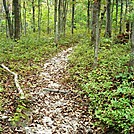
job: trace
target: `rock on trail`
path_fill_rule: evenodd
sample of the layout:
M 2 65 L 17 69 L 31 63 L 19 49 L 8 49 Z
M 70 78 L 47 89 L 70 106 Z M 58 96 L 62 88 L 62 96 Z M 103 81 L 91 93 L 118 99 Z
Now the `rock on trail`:
M 68 66 L 68 56 L 72 53 L 73 49 L 72 48 L 68 48 L 68 49 L 61 52 L 51 59 L 46 62 L 41 72 L 40 72 L 37 86 L 33 89 L 32 88 L 31 93 L 33 100 L 33 104 L 31 105 L 32 109 L 31 117 L 31 121 L 25 128 L 25 130 L 26 134 L 87 134 L 91 131 L 90 126 L 91 117 L 89 116 L 88 111 L 88 106 L 86 103 L 86 98 L 85 100 L 81 99 L 80 95 L 70 91 L 73 89 L 66 89 L 65 85 L 59 82 Z M 67 90 L 71 92 L 64 92 L 64 90 L 66 91 Z M 63 91 L 63 92 L 54 92 L 56 91 Z M 46 90 L 44 89 L 48 89 L 48 91 Z

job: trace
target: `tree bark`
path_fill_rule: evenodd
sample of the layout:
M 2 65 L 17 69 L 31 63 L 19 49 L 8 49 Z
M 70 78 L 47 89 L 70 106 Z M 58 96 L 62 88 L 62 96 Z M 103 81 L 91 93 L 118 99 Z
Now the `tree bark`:
M 116 31 L 118 31 L 118 0 L 116 0 Z
M 58 40 L 60 38 L 61 30 L 61 0 L 59 0 L 58 9 Z
M 88 0 L 87 15 L 87 24 L 88 34 L 90 31 L 90 0 Z
M 41 4 L 40 0 L 38 0 L 38 32 L 40 38 L 41 30 Z
M 3 5 L 5 10 L 7 23 L 8 27 L 9 33 L 10 38 L 13 38 L 13 27 L 10 15 L 8 7 L 6 3 L 6 0 L 3 0 Z
M 107 10 L 106 19 L 106 28 L 105 37 L 109 37 L 107 38 L 111 37 L 111 0 L 107 0 L 107 5 L 106 12 Z
M 134 71 L 134 22 L 132 22 L 132 29 L 131 42 L 131 48 L 130 61 L 130 69 L 133 73 Z
M 56 45 L 58 41 L 58 34 L 57 21 L 57 6 L 58 2 L 59 1 L 55 0 L 54 7 L 54 29 L 55 41 Z
M 47 34 L 51 33 L 50 32 L 50 12 L 49 1 L 47 0 L 47 6 L 48 10 L 47 17 Z
M 98 55 L 99 43 L 100 39 L 99 41 L 100 36 L 99 27 L 99 21 L 100 7 L 100 0 L 94 0 L 93 7 L 93 15 L 92 19 L 93 17 L 92 24 L 92 32 L 91 36 L 92 34 L 91 38 L 91 42 L 94 47 L 94 67 L 98 66 L 97 65 L 98 59 Z
M 17 40 L 20 38 L 20 9 L 19 0 L 13 0 L 14 16 L 14 39 Z
M 129 28 L 127 29 L 126 25 L 130 23 L 127 21 L 127 17 L 126 17 L 128 13 L 128 5 L 129 1 L 127 0 L 126 1 L 125 12 L 124 16 L 125 26 L 125 32 L 129 32 Z
M 74 20 L 75 8 L 75 0 L 72 0 L 72 26 L 71 33 L 74 34 Z
M 23 21 L 24 25 L 23 23 L 24 27 L 24 35 L 26 35 L 27 28 L 26 21 L 26 1 L 24 1 L 23 4 L 24 12 L 23 10 L 23 15 L 24 23 Z
M 33 26 L 33 32 L 35 32 L 35 2 L 36 1 L 32 0 L 32 14 Z
M 122 31 L 122 27 L 123 23 L 122 25 L 123 19 L 123 0 L 121 0 L 121 5 L 120 18 L 120 28 L 119 32 L 121 35 Z
M 68 8 L 68 5 L 67 0 L 63 0 L 63 33 L 65 38 L 66 26 L 66 20 Z

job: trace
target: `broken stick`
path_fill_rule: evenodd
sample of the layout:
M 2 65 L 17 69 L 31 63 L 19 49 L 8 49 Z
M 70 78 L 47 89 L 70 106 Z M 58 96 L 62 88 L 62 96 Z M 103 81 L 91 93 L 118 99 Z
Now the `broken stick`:
M 69 93 L 71 91 L 67 90 L 64 90 L 56 89 L 44 88 L 42 89 L 49 92 L 62 93 Z
M 23 99 L 25 98 L 23 91 L 20 86 L 18 80 L 18 75 L 10 70 L 10 69 L 3 64 L 1 64 L 2 67 L 9 72 L 14 75 L 14 81 L 18 91 L 20 95 L 20 98 Z

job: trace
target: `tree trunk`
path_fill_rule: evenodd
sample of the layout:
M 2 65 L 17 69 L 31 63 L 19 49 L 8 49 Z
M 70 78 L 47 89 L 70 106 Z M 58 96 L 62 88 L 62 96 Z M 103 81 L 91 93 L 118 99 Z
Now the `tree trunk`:
M 71 33 L 74 34 L 74 20 L 75 8 L 75 0 L 72 0 L 72 28 Z
M 13 38 L 13 27 L 10 15 L 8 7 L 6 3 L 6 0 L 3 0 L 3 5 L 5 10 L 7 23 L 8 27 L 9 33 L 10 38 Z
M 60 22 L 60 34 L 64 35 L 63 34 L 63 15 L 64 17 L 63 12 L 64 5 L 62 4 L 64 4 L 64 0 L 61 0 L 61 12 L 60 10 L 61 14 L 60 17 L 61 15 Z
M 19 4 L 20 16 L 19 14 L 20 18 L 20 34 L 21 34 L 23 29 L 22 26 L 22 18 L 21 5 L 21 0 L 19 0 Z
M 93 17 L 92 24 L 92 32 L 91 36 L 92 34 L 91 38 L 91 42 L 94 47 L 94 67 L 98 66 L 97 65 L 98 60 L 98 56 L 99 42 L 100 33 L 99 32 L 99 20 L 100 6 L 100 0 L 94 0 L 93 7 L 93 15 L 92 19 Z
M 14 16 L 14 39 L 16 40 L 20 38 L 20 9 L 19 0 L 13 0 Z
M 120 18 L 120 28 L 119 32 L 121 35 L 122 31 L 122 27 L 123 23 L 122 24 L 123 20 L 123 0 L 121 0 L 121 5 Z
M 54 29 L 55 41 L 56 45 L 58 42 L 58 34 L 57 21 L 57 6 L 58 2 L 59 1 L 55 0 L 54 7 Z
M 105 37 L 109 37 L 107 38 L 111 37 L 111 0 L 107 0 L 107 7 L 106 12 L 107 10 L 106 19 L 106 28 Z
M 131 42 L 131 48 L 130 61 L 130 70 L 134 72 L 134 22 L 132 22 L 132 29 Z
M 47 34 L 51 33 L 50 32 L 50 25 L 49 27 L 50 23 L 49 25 L 50 21 L 50 12 L 49 1 L 47 0 L 47 6 L 48 10 L 47 17 Z
M 118 0 L 116 0 L 116 31 L 118 31 Z
M 87 24 L 88 34 L 90 31 L 90 0 L 88 0 L 87 15 Z
M 112 5 L 111 12 L 111 33 L 113 31 L 112 26 L 113 20 L 114 10 L 114 6 L 115 0 L 112 0 L 112 2 L 111 7 Z
M 60 37 L 60 33 L 61 35 L 60 31 L 61 33 L 61 0 L 59 0 L 58 9 L 58 40 Z
M 38 32 L 40 38 L 41 30 L 41 4 L 40 0 L 38 0 Z
M 27 27 L 26 22 L 26 1 L 24 1 L 23 4 L 24 12 L 23 10 L 23 15 L 24 23 L 23 21 L 24 25 L 23 23 L 24 27 L 24 35 L 26 35 L 27 28 L 25 27 Z
M 33 32 L 35 32 L 35 2 L 36 1 L 32 0 L 32 14 L 33 26 Z
M 128 13 L 128 0 L 126 0 L 125 12 L 124 16 L 125 26 L 125 32 L 129 32 L 129 31 L 126 27 L 127 23 L 128 25 L 127 17 L 126 17 Z
M 68 8 L 68 5 L 67 0 L 63 0 L 63 33 L 65 38 L 66 26 L 66 20 Z

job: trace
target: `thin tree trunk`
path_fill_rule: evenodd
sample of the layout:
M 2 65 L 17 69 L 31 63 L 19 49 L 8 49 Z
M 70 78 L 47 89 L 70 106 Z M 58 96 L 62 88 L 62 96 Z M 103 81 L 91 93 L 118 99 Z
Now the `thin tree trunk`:
M 58 34 L 57 21 L 57 5 L 58 1 L 56 0 L 55 0 L 54 7 L 54 29 L 55 41 L 56 45 L 58 42 Z
M 47 17 L 47 34 L 51 33 L 50 32 L 50 25 L 49 27 L 50 23 L 50 12 L 49 1 L 47 0 L 47 6 L 48 10 Z
M 126 17 L 128 13 L 128 0 L 126 0 L 125 12 L 124 16 L 125 26 L 125 32 L 128 32 L 128 29 L 126 29 L 126 24 L 127 26 L 128 22 L 126 18 Z
M 61 31 L 61 27 L 60 29 L 61 25 L 61 0 L 59 0 L 58 9 L 58 40 L 60 37 L 61 32 L 60 34 Z
M 19 0 L 13 0 L 14 16 L 14 39 L 16 40 L 20 38 L 20 9 Z
M 38 32 L 40 38 L 41 30 L 41 4 L 40 0 L 38 0 Z
M 111 14 L 111 33 L 113 31 L 112 28 L 113 18 L 114 10 L 114 6 L 115 0 L 112 0 L 112 4 L 111 7 L 112 5 Z
M 63 33 L 65 38 L 66 26 L 66 20 L 68 8 L 68 5 L 67 0 L 63 0 Z
M 132 30 L 131 43 L 131 48 L 130 61 L 130 70 L 134 72 L 134 22 L 132 22 Z
M 32 0 L 32 14 L 33 26 L 33 32 L 35 32 L 35 2 L 36 1 Z
M 90 0 L 88 0 L 87 15 L 87 24 L 88 34 L 90 31 Z
M 14 29 L 15 25 L 14 27 L 15 22 L 14 17 L 14 9 L 13 0 L 12 3 L 12 17 L 13 15 L 11 22 L 12 20 L 12 25 L 13 37 L 14 35 L 14 31 L 15 27 Z
M 26 24 L 26 1 L 24 1 L 23 4 L 24 11 L 23 12 L 24 25 L 24 35 L 26 35 L 27 28 L 25 27 L 27 27 Z
M 5 10 L 7 23 L 9 32 L 10 39 L 11 38 L 13 37 L 13 31 L 12 26 L 13 28 L 11 19 L 10 15 L 9 10 L 6 3 L 6 0 L 3 0 L 3 5 Z
M 63 10 L 64 6 L 63 3 L 64 5 L 64 0 L 61 0 L 61 11 L 59 12 L 61 12 L 60 25 L 60 33 L 63 34 Z
M 116 31 L 118 31 L 118 0 L 116 0 Z
M 113 0 L 112 3 L 112 5 L 111 16 L 113 16 L 114 6 L 115 1 Z
M 63 23 L 63 32 L 65 38 L 66 32 L 66 26 L 67 14 L 68 8 L 68 4 L 67 0 L 63 0 L 63 21 L 62 19 Z
M 91 42 L 93 46 L 94 44 L 94 67 L 98 66 L 97 65 L 98 59 L 98 54 L 99 44 L 100 38 L 99 40 L 100 35 L 99 30 L 99 21 L 100 7 L 100 0 L 94 0 L 93 7 L 93 15 L 92 19 L 93 17 L 92 24 L 92 31 Z
M 74 34 L 74 20 L 75 8 L 75 0 L 72 0 L 72 28 L 71 33 Z
M 111 37 L 111 0 L 107 0 L 107 11 L 106 24 L 106 28 L 105 37 Z
M 23 28 L 22 23 L 22 18 L 21 5 L 21 0 L 17 0 L 19 1 L 19 5 L 20 15 L 19 14 L 20 18 L 20 34 L 21 34 L 23 29 L 22 26 Z M 21 36 L 22 35 L 20 35 L 20 36 Z
M 120 18 L 120 28 L 119 32 L 121 35 L 122 31 L 122 27 L 123 23 L 122 24 L 123 20 L 123 0 L 121 0 L 121 5 Z

